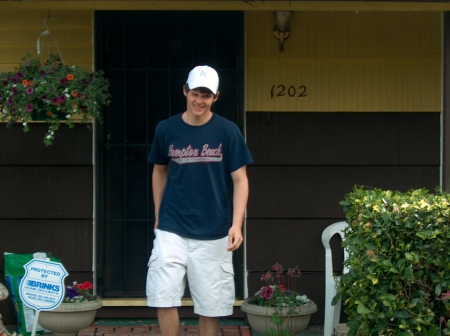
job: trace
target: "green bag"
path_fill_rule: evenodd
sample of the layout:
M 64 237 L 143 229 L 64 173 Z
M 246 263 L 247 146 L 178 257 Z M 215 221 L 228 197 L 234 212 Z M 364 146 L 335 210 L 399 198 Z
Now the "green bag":
M 50 256 L 50 254 L 39 252 L 32 254 L 17 254 L 5 252 L 4 255 L 4 268 L 6 284 L 12 299 L 14 306 L 15 313 L 18 325 L 17 333 L 24 336 L 28 336 L 32 334 L 34 319 L 34 310 L 23 303 L 20 297 L 19 288 L 21 280 L 25 273 L 24 265 L 33 259 L 41 259 L 46 260 L 48 257 L 51 261 L 60 262 L 60 260 Z M 36 334 L 42 334 L 45 330 L 37 323 Z

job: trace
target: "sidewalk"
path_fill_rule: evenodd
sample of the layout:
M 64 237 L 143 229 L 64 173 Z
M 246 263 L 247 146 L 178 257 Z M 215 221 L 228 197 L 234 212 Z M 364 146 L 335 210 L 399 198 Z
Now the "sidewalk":
M 117 327 L 109 326 L 96 326 L 94 325 L 82 330 L 78 334 L 78 336 L 129 336 L 160 335 L 160 330 L 157 325 L 143 326 L 121 326 Z M 251 336 L 250 330 L 248 326 L 220 326 L 220 330 L 218 335 L 225 336 Z M 198 336 L 198 326 L 180 326 L 179 336 Z
M 161 334 L 158 325 L 154 325 L 152 326 L 142 326 L 138 327 L 132 326 L 109 327 L 105 326 L 91 326 L 79 332 L 77 336 L 141 336 L 152 335 L 156 336 Z M 252 333 L 249 326 L 220 326 L 220 328 L 218 336 L 261 336 L 258 334 Z M 198 336 L 198 326 L 180 326 L 179 336 Z M 323 330 L 317 329 L 309 329 L 301 332 L 301 336 L 323 336 Z
M 102 319 L 96 321 L 90 326 L 80 331 L 76 336 L 160 336 L 160 330 L 156 320 L 134 319 Z M 250 327 L 246 325 L 243 319 L 220 319 L 219 332 L 218 336 L 264 336 L 251 331 Z M 189 319 L 181 322 L 179 333 L 180 336 L 198 336 L 198 319 Z M 310 325 L 308 329 L 301 332 L 301 336 L 323 336 L 323 326 L 316 326 Z M 7 330 L 11 333 L 16 330 L 16 325 L 6 325 Z M 41 336 L 54 336 L 50 333 L 46 333 Z
M 133 336 L 160 335 L 157 319 L 100 319 L 95 321 L 93 325 L 81 331 L 77 336 Z M 219 321 L 219 336 L 265 336 L 251 330 L 250 326 L 246 323 L 244 319 L 222 318 Z M 190 319 L 181 319 L 179 336 L 185 335 L 194 336 L 198 336 L 198 319 L 192 318 Z M 300 336 L 323 336 L 323 325 L 309 325 L 307 329 L 301 332 Z

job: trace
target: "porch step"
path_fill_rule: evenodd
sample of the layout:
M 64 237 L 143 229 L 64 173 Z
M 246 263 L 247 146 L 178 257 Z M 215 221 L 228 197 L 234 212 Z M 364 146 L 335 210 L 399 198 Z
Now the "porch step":
M 108 307 L 147 307 L 147 302 L 146 298 L 102 298 L 103 306 Z M 186 299 L 182 299 L 181 306 L 190 307 L 194 305 L 192 299 Z M 236 307 L 240 307 L 245 300 L 235 300 L 234 305 Z

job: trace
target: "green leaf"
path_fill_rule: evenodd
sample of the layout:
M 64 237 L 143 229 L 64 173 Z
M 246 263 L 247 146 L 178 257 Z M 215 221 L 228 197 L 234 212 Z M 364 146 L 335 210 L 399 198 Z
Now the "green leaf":
M 383 293 L 385 294 L 380 295 L 380 298 L 383 300 L 395 301 L 397 297 L 392 294 L 388 293 Z
M 417 304 L 417 302 L 410 302 L 407 306 L 408 309 L 414 308 Z
M 413 274 L 412 267 L 410 266 L 406 268 L 404 273 L 404 277 L 408 280 L 413 281 L 411 280 L 415 280 L 415 278 Z
M 437 336 L 438 334 L 438 330 L 436 326 L 437 325 L 432 324 L 434 325 L 431 325 L 429 331 L 428 336 Z
M 359 314 L 366 315 L 372 312 L 368 309 L 368 308 L 363 305 L 365 304 L 360 303 L 357 308 L 357 311 Z
M 435 292 L 436 296 L 440 296 L 441 294 L 441 285 L 439 282 L 435 287 Z
M 411 316 L 409 312 L 405 310 L 400 310 L 402 311 L 394 311 L 393 315 L 396 317 L 401 318 L 409 318 Z
M 413 255 L 410 253 L 406 252 L 405 254 L 405 258 L 410 261 L 413 261 L 414 259 Z
M 407 228 L 414 228 L 415 224 L 414 226 L 414 223 L 410 222 L 407 222 L 403 225 Z
M 390 260 L 391 259 L 384 259 L 382 262 L 383 265 L 386 266 L 391 267 L 393 266 Z

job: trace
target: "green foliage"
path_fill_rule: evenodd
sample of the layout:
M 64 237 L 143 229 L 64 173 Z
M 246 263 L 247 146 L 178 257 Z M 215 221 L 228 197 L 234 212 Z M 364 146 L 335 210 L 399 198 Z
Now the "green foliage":
M 285 324 L 285 317 L 280 314 L 279 312 L 274 312 L 271 317 L 271 322 L 275 325 L 275 329 L 274 327 L 270 327 L 265 330 L 264 333 L 267 336 L 293 336 L 294 334 L 290 326 L 283 325 Z M 297 314 L 294 309 L 292 309 L 288 316 L 292 316 L 296 314 Z
M 48 59 L 43 61 L 38 58 L 32 58 L 28 54 L 14 72 L 0 73 L 0 121 L 7 121 L 7 128 L 16 122 L 21 122 L 26 133 L 29 129 L 29 122 L 33 120 L 44 120 L 48 125 L 48 131 L 44 138 L 44 142 L 47 146 L 52 144 L 56 132 L 59 128 L 62 120 L 72 129 L 75 120 L 80 119 L 83 123 L 93 119 L 102 121 L 100 110 L 102 106 L 110 103 L 109 81 L 103 77 L 103 72 L 86 72 L 79 66 L 71 66 L 63 64 L 57 55 L 49 55 Z
M 343 262 L 349 269 L 349 273 L 342 275 L 335 301 L 342 296 L 345 311 L 348 315 L 349 336 L 358 335 L 369 335 L 426 336 L 449 335 L 450 259 L 450 194 L 443 192 L 429 193 L 424 189 L 413 190 L 403 193 L 396 191 L 374 189 L 369 191 L 360 186 L 355 186 L 352 192 L 341 202 L 349 225 L 345 231 L 345 239 L 342 246 L 349 251 L 349 258 Z

